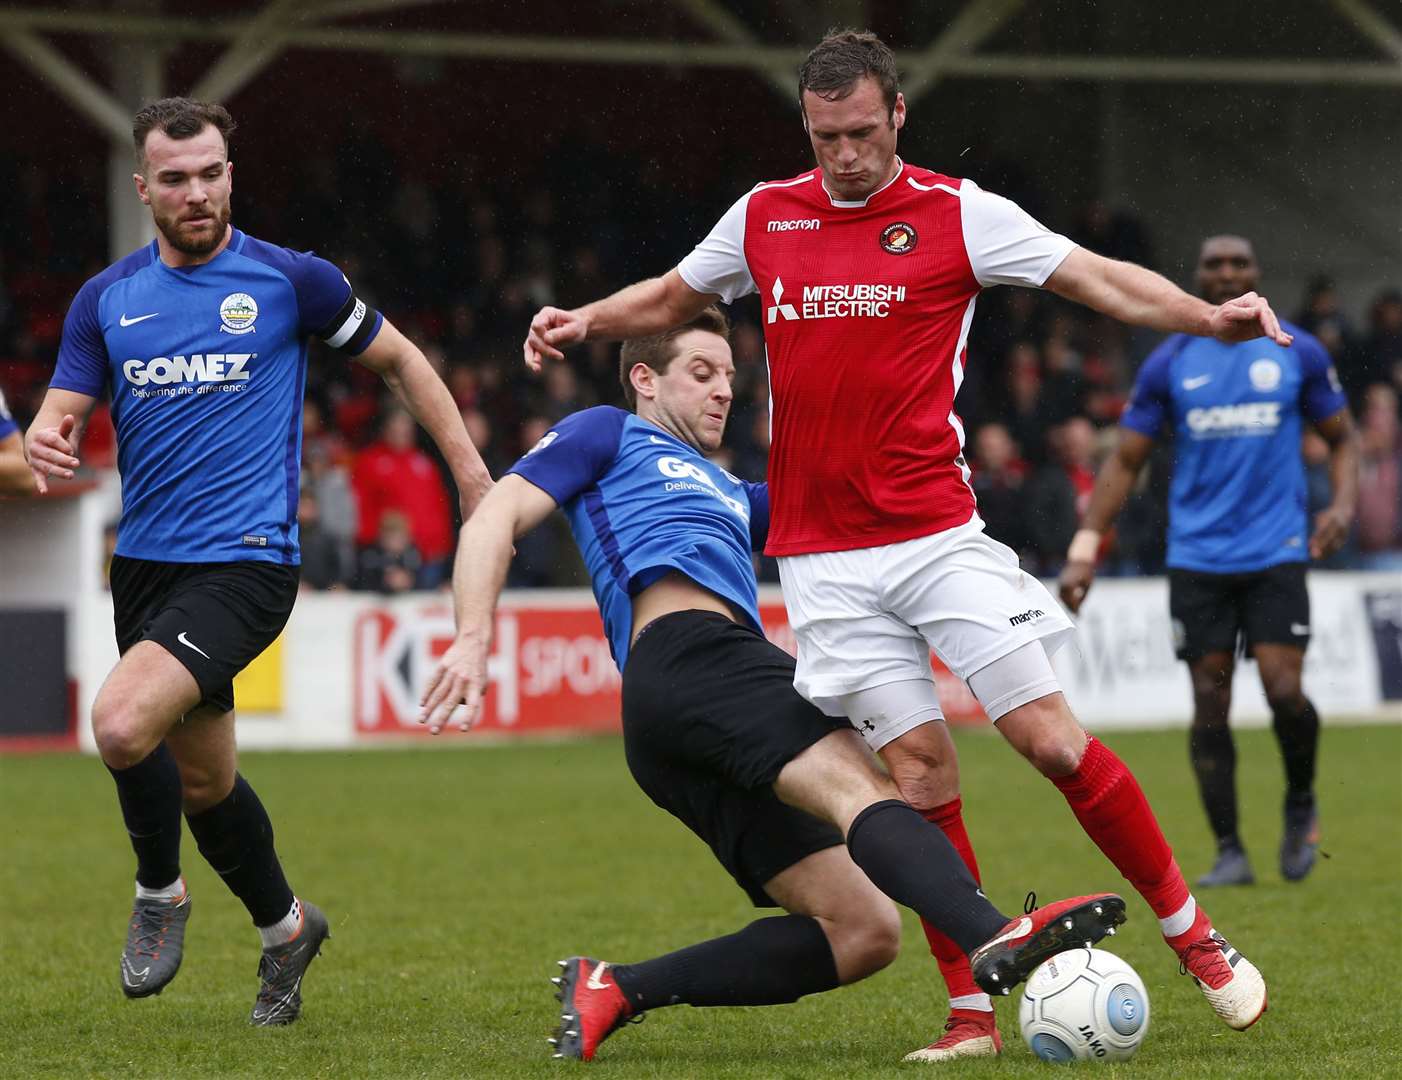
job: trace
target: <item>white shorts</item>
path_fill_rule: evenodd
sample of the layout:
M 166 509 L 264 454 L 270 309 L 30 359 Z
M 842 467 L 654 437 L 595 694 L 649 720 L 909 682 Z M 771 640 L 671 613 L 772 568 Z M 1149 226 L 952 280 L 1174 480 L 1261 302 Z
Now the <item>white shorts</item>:
M 963 526 L 900 543 L 861 549 L 780 557 L 778 561 L 785 602 L 798 648 L 795 689 L 828 715 L 844 715 L 839 698 L 888 683 L 931 678 L 930 650 L 961 680 L 1028 643 L 1041 640 L 1048 656 L 1074 633 L 1073 623 L 1042 583 L 1020 569 L 1015 552 L 984 534 L 984 522 L 976 516 Z

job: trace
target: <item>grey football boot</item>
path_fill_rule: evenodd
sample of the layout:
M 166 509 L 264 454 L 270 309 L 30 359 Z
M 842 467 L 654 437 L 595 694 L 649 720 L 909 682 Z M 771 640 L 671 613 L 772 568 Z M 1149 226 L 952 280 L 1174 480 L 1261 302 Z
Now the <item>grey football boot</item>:
M 160 899 L 135 899 L 120 965 L 123 993 L 129 998 L 139 998 L 159 994 L 178 972 L 183 956 L 183 937 L 192 906 L 187 892 L 178 903 Z
M 1281 874 L 1287 881 L 1296 882 L 1307 876 L 1315 864 L 1319 840 L 1319 826 L 1317 812 L 1312 802 L 1302 806 L 1292 806 L 1287 802 L 1284 813 L 1284 830 L 1279 856 Z
M 1254 873 L 1244 848 L 1236 844 L 1227 843 L 1220 847 L 1217 858 L 1211 870 L 1197 879 L 1196 886 L 1204 888 L 1223 886 L 1250 885 L 1254 884 Z
M 300 988 L 304 975 L 312 960 L 319 954 L 322 943 L 331 936 L 327 918 L 318 908 L 306 901 L 301 901 L 303 925 L 297 936 L 286 943 L 263 950 L 258 969 L 261 984 L 249 1021 L 256 1026 L 277 1026 L 291 1024 L 299 1017 L 301 1010 Z

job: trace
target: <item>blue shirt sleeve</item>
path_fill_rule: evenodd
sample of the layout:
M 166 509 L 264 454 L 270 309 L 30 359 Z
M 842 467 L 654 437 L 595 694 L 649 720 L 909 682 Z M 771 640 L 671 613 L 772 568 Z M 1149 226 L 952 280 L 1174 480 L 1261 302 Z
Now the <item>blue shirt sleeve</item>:
M 376 337 L 383 324 L 383 317 L 358 298 L 345 275 L 333 264 L 309 252 L 298 252 L 268 244 L 250 237 L 243 248 L 243 254 L 274 268 L 289 280 L 295 293 L 299 316 L 299 326 L 302 336 L 316 336 L 349 355 L 358 356 Z
M 1170 370 L 1171 363 L 1183 346 L 1182 335 L 1174 335 L 1161 344 L 1144 362 L 1137 375 L 1131 397 L 1121 417 L 1121 425 L 1151 438 L 1157 438 L 1171 414 L 1172 408 Z
M 1313 336 L 1292 328 L 1296 338 L 1291 347 L 1299 351 L 1301 368 L 1301 403 L 1304 414 L 1312 421 L 1324 420 L 1347 407 L 1347 399 L 1331 359 L 1322 344 Z
M 617 455 L 627 414 L 612 406 L 598 406 L 568 416 L 554 427 L 529 451 L 507 471 L 519 475 L 550 495 L 558 505 L 563 505 L 592 485 L 605 473 Z
M 14 433 L 18 431 L 18 426 L 8 409 L 4 394 L 0 390 L 0 440 L 4 440 Z
M 107 382 L 109 359 L 98 316 L 99 289 L 94 281 L 90 281 L 81 288 L 71 304 L 64 323 L 58 355 L 50 387 L 77 392 L 97 398 L 101 397 Z
M 762 482 L 758 483 L 744 482 L 751 509 L 750 521 L 751 547 L 753 551 L 762 551 L 766 543 L 770 520 L 770 504 L 767 483 Z

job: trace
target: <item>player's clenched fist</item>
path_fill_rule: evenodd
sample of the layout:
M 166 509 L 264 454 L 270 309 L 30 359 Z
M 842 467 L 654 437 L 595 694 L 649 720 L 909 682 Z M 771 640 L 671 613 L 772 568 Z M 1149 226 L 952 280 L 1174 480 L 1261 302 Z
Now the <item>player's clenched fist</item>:
M 55 476 L 70 480 L 74 475 L 73 470 L 79 466 L 76 449 L 71 440 L 76 424 L 75 416 L 68 414 L 63 417 L 58 427 L 31 428 L 26 439 L 26 452 L 38 491 L 42 494 L 48 493 L 46 476 Z
M 544 359 L 563 360 L 561 348 L 585 341 L 587 330 L 587 320 L 577 312 L 568 311 L 552 307 L 544 307 L 536 314 L 531 323 L 529 333 L 524 345 L 524 357 L 527 367 L 533 371 L 540 371 Z
M 466 633 L 458 636 L 440 661 L 421 700 L 420 723 L 427 724 L 431 733 L 436 735 L 446 726 L 459 705 L 466 705 L 466 710 L 459 722 L 460 731 L 468 731 L 478 721 L 487 678 L 487 650 L 490 642 L 486 637 Z

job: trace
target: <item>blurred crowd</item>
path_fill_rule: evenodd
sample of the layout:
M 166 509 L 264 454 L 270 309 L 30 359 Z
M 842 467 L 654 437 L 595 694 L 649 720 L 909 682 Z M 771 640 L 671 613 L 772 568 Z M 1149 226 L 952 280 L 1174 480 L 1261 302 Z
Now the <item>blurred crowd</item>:
M 495 192 L 449 179 L 436 183 L 348 166 L 376 156 L 360 147 L 355 158 L 309 157 L 302 180 L 279 199 L 236 204 L 236 224 L 260 237 L 322 254 L 340 265 L 359 292 L 417 342 L 445 380 L 488 467 L 498 476 L 564 415 L 593 404 L 622 404 L 615 345 L 583 347 L 536 379 L 523 368 L 520 345 L 531 315 L 541 304 L 576 305 L 673 265 L 726 205 L 702 207 L 620 165 L 589 170 L 547 168 L 538 181 Z M 980 300 L 960 402 L 975 490 L 990 533 L 1016 549 L 1031 572 L 1054 575 L 1083 511 L 1137 368 L 1157 340 L 1040 292 L 993 289 Z M 314 343 L 307 385 L 300 519 L 305 588 L 398 591 L 441 588 L 448 577 L 459 511 L 446 468 L 422 433 L 370 373 Z M 91 201 L 75 200 L 35 169 L 15 175 L 0 220 L 0 383 L 22 423 L 36 411 L 52 369 L 66 306 L 79 284 L 106 263 L 102 222 Z M 1321 340 L 1334 359 L 1363 433 L 1363 472 L 1359 510 L 1349 545 L 1328 563 L 1335 568 L 1402 566 L 1402 451 L 1398 405 L 1402 384 L 1402 291 L 1383 287 L 1370 299 L 1361 326 L 1344 314 L 1359 305 L 1320 275 L 1297 304 L 1273 295 L 1278 310 Z M 732 310 L 737 381 L 731 421 L 720 455 L 726 468 L 745 479 L 763 477 L 768 453 L 768 389 L 757 307 L 751 299 Z M 1156 573 L 1163 567 L 1171 444 L 1163 442 L 1104 550 L 1105 574 Z M 568 586 L 587 580 L 558 515 L 519 543 L 508 584 L 513 587 Z M 1095 251 L 1154 265 L 1153 247 L 1142 222 L 1093 204 L 1072 220 L 1047 222 Z M 90 423 L 81 455 L 89 468 L 112 468 L 116 450 L 104 405 Z M 1312 435 L 1302 447 L 1315 508 L 1329 500 L 1327 448 Z M 761 577 L 778 579 L 766 561 Z

